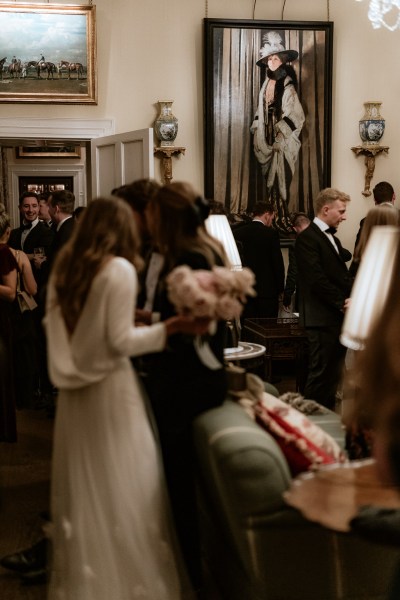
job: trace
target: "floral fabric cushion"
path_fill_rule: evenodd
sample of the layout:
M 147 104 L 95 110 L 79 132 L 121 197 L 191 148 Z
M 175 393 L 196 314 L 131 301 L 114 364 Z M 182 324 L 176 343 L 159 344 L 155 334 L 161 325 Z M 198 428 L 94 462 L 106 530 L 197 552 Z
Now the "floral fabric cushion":
M 271 395 L 264 393 L 261 399 L 252 405 L 256 421 L 274 437 L 286 457 L 293 476 L 301 472 L 316 468 L 321 465 L 344 461 L 345 457 L 337 442 L 309 419 L 297 410 Z

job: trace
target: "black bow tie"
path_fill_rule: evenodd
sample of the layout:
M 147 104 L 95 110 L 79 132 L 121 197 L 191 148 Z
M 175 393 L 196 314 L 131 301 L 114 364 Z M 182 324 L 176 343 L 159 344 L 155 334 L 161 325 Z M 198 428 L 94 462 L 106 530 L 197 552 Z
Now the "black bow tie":
M 328 233 L 333 235 L 337 233 L 337 228 L 333 227 L 329 227 L 329 228 L 325 230 L 325 233 Z
M 22 229 L 25 230 L 27 230 L 31 228 L 32 226 L 32 222 L 28 222 L 28 223 L 25 224 L 25 222 L 22 226 Z

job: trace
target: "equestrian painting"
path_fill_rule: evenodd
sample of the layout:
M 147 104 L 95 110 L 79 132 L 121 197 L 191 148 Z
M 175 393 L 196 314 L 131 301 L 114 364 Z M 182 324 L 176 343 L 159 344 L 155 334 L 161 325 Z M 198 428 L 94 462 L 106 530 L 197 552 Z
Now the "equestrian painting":
M 13 102 L 97 104 L 96 41 L 95 16 L 95 6 L 69 6 L 37 4 L 0 3 L 0 56 L 5 57 L 0 60 L 1 81 L 8 84 L 0 87 L 0 102 Z M 14 31 L 24 31 L 24 36 L 16 36 Z

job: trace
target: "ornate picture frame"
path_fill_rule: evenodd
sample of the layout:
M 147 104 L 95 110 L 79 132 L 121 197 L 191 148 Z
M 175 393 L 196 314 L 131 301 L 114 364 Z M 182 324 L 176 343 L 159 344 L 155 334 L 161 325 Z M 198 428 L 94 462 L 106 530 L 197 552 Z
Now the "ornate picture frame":
M 304 212 L 313 217 L 313 200 L 321 189 L 330 185 L 331 169 L 332 73 L 333 22 L 301 22 L 204 19 L 205 82 L 205 192 L 207 197 L 222 203 L 232 217 L 249 215 L 257 201 L 270 201 L 274 206 L 276 216 L 275 221 L 283 239 L 291 236 L 290 215 L 296 212 Z M 280 84 L 277 76 L 267 70 L 268 58 L 277 52 L 284 61 Z M 277 80 L 271 108 L 266 89 L 268 74 Z M 285 98 L 286 90 L 291 90 L 289 99 Z
M 29 4 L 5 3 L 0 5 L 0 103 L 97 104 L 96 39 L 95 6 L 79 5 Z
M 16 158 L 30 159 L 35 158 L 47 158 L 45 159 L 54 158 L 60 159 L 71 158 L 81 158 L 81 146 L 51 146 L 47 145 L 45 146 L 20 146 L 16 147 Z

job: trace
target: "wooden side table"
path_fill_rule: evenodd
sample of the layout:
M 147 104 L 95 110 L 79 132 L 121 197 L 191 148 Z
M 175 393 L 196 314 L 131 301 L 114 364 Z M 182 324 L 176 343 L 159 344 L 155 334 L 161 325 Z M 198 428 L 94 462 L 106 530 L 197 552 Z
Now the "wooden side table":
M 295 364 L 296 389 L 301 392 L 304 390 L 307 373 L 307 349 L 308 345 L 306 332 L 304 328 L 300 327 L 297 319 L 278 319 L 259 318 L 255 319 L 245 319 L 242 335 L 245 341 L 262 344 L 266 348 L 265 357 L 265 379 L 271 382 L 273 365 L 273 360 L 292 360 Z

